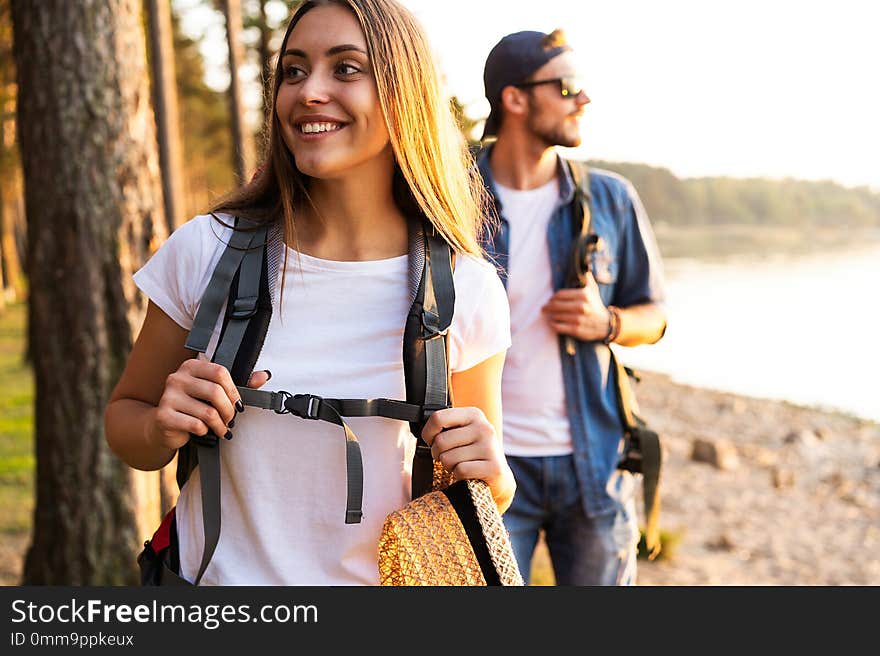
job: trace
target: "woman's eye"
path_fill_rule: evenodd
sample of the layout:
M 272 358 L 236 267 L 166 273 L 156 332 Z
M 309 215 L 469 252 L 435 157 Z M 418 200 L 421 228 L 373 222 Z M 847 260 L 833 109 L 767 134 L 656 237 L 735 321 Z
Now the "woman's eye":
M 360 68 L 352 64 L 346 63 L 342 63 L 337 66 L 337 74 L 344 76 L 349 76 L 357 74 L 361 72 Z
M 297 66 L 290 65 L 283 68 L 283 76 L 285 80 L 290 80 L 295 81 L 302 78 L 306 74 L 301 68 Z

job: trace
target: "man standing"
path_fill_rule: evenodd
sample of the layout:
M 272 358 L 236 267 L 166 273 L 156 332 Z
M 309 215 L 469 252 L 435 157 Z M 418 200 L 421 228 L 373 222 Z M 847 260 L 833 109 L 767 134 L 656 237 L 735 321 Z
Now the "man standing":
M 486 249 L 496 262 L 509 295 L 513 344 L 508 353 L 502 381 L 505 451 L 517 481 L 517 495 L 504 517 L 523 577 L 528 581 L 533 551 L 543 528 L 558 585 L 622 585 L 635 583 L 635 560 L 639 534 L 634 499 L 635 477 L 617 468 L 623 432 L 616 394 L 616 372 L 611 366 L 609 343 L 629 346 L 657 342 L 665 331 L 661 264 L 650 225 L 633 185 L 619 175 L 594 169 L 589 171 L 558 156 L 554 146 L 575 147 L 581 143 L 579 121 L 589 100 L 579 81 L 576 59 L 561 30 L 548 34 L 528 30 L 506 36 L 489 52 L 484 71 L 485 91 L 491 107 L 483 138 L 498 137 L 478 155 L 479 168 L 501 221 Z M 568 276 L 576 243 L 590 243 L 580 267 L 590 269 L 576 286 Z M 592 240 L 578 239 L 584 220 Z

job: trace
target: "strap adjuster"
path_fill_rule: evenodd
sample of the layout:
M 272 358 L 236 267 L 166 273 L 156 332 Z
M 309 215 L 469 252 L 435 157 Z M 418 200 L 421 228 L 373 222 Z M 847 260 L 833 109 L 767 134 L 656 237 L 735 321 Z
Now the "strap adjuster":
M 446 336 L 449 330 L 449 324 L 445 328 L 441 330 L 440 316 L 435 312 L 424 308 L 421 317 L 421 322 L 423 330 L 422 338 L 426 341 L 439 336 Z
M 256 314 L 257 308 L 258 296 L 248 296 L 244 297 L 240 297 L 235 299 L 230 317 L 231 319 L 240 320 L 251 318 Z
M 318 420 L 322 400 L 322 397 L 310 394 L 298 394 L 291 397 L 285 401 L 285 406 L 289 412 L 301 418 L 305 419 Z

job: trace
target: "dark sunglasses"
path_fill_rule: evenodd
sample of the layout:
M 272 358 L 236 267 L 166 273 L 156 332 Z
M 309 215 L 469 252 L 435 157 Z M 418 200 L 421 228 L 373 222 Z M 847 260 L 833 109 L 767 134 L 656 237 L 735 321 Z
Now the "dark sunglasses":
M 582 82 L 579 78 L 569 77 L 562 78 L 557 78 L 540 80 L 524 82 L 513 85 L 518 88 L 527 88 L 545 84 L 558 84 L 561 97 L 576 97 L 583 92 L 583 87 Z

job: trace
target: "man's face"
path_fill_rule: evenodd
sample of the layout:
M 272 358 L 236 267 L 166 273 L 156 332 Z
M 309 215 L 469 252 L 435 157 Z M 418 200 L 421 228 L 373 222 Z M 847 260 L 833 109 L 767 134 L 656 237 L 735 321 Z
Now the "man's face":
M 575 147 L 581 144 L 580 121 L 584 106 L 591 101 L 585 92 L 563 95 L 563 85 L 554 82 L 527 87 L 522 90 L 528 94 L 528 113 L 526 117 L 526 128 L 548 147 L 556 146 Z M 529 81 L 553 80 L 563 78 L 578 80 L 578 70 L 574 55 L 570 50 L 555 57 L 540 68 L 530 77 Z

